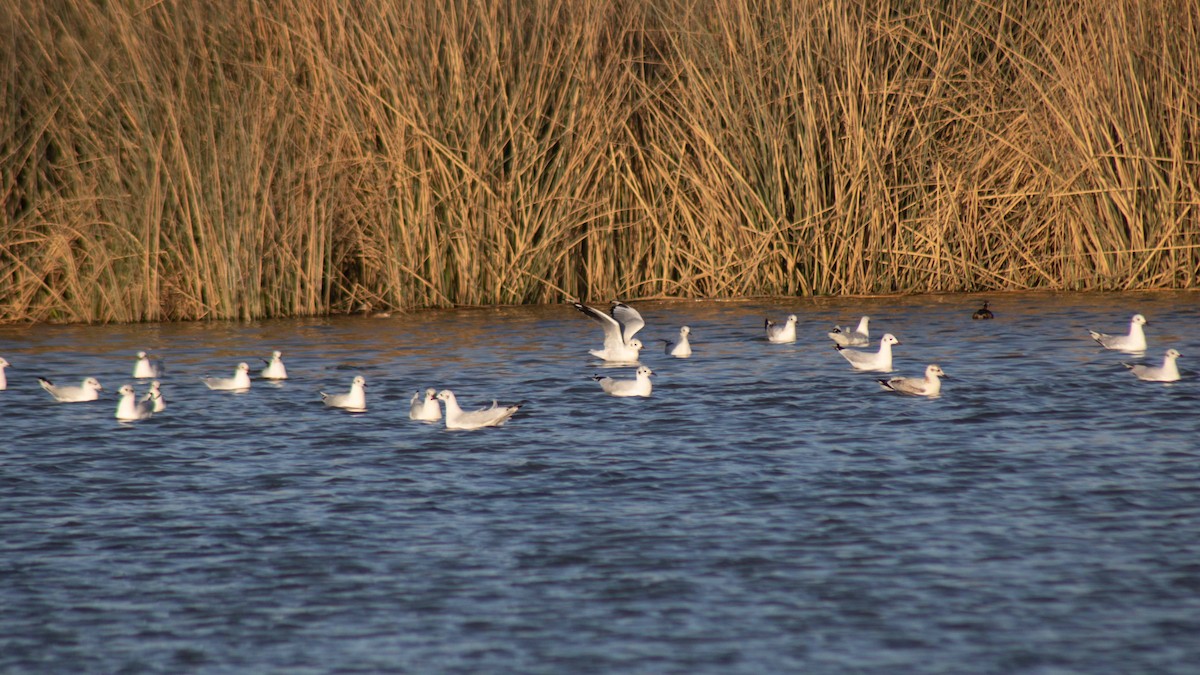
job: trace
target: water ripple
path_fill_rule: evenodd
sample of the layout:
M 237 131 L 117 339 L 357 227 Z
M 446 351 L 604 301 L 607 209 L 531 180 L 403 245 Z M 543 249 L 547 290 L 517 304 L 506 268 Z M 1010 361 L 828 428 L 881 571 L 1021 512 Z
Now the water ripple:
M 414 313 L 389 320 L 358 318 L 229 324 L 93 327 L 0 327 L 0 353 L 15 364 L 0 398 L 7 439 L 0 448 L 0 506 L 7 519 L 0 547 L 0 671 L 574 672 L 1193 672 L 1200 655 L 1200 499 L 1200 393 L 1186 355 L 1196 353 L 1194 303 L 1187 294 L 1007 296 L 992 298 L 996 321 L 971 322 L 972 297 L 641 304 L 650 340 L 690 324 L 696 355 L 685 361 L 648 353 L 645 360 L 659 374 L 650 400 L 608 398 L 590 381 L 600 332 L 569 307 Z M 95 374 L 111 391 L 126 380 L 134 351 L 149 348 L 168 358 L 167 414 L 125 426 L 112 419 L 114 401 L 56 406 L 38 389 L 34 375 Z M 904 342 L 895 352 L 899 374 L 914 375 L 935 361 L 950 373 L 940 400 L 899 398 L 845 365 L 823 334 L 863 313 Z M 1097 350 L 1082 328 L 1118 324 L 1135 308 L 1151 317 L 1150 343 L 1183 351 L 1185 380 L 1169 387 L 1138 382 L 1118 364 L 1130 358 Z M 455 388 L 466 406 L 526 400 L 526 408 L 504 428 L 464 433 L 407 420 L 408 397 L 427 386 Z M 240 395 L 206 391 L 197 379 L 282 348 L 293 379 Z M 369 410 L 362 415 L 326 410 L 316 394 L 361 373 L 369 379 Z M 798 343 L 772 346 L 759 338 L 762 316 L 800 314 Z

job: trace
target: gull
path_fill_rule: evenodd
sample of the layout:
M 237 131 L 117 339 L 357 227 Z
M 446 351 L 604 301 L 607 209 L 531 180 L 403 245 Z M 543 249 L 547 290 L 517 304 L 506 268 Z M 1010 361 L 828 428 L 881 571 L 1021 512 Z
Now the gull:
M 891 372 L 892 368 L 892 356 L 891 345 L 901 344 L 892 334 L 888 333 L 883 336 L 880 342 L 879 352 L 867 352 L 845 348 L 840 345 L 835 345 L 835 349 L 850 362 L 855 370 Z
M 847 326 L 846 330 L 839 326 L 835 326 L 833 330 L 827 336 L 839 345 L 846 346 L 865 346 L 869 345 L 869 332 L 868 328 L 869 320 L 869 316 L 863 316 L 860 320 L 857 328 L 850 332 Z
M 158 379 L 151 382 L 150 388 L 144 400 L 153 401 L 153 412 L 156 413 L 164 411 L 166 407 L 165 400 L 162 395 Z
M 989 308 L 989 303 L 985 301 L 980 309 L 974 312 L 972 316 L 972 320 L 989 320 L 994 318 L 994 315 Z
M 692 354 L 692 350 L 689 340 L 690 328 L 687 326 L 682 326 L 679 331 L 679 336 L 676 342 L 665 340 L 665 354 L 679 358 L 689 358 Z
M 592 379 L 598 382 L 605 392 L 616 397 L 647 397 L 651 396 L 652 386 L 650 376 L 654 374 L 652 370 L 644 365 L 636 369 L 636 380 L 619 380 L 594 374 Z
M 926 367 L 924 378 L 901 377 L 876 380 L 886 389 L 904 394 L 933 397 L 939 396 L 941 387 L 940 377 L 947 377 L 940 367 L 935 364 L 931 364 Z
M 786 322 L 782 327 L 778 325 L 770 319 L 765 319 L 765 325 L 767 340 L 773 343 L 787 343 L 794 342 L 796 338 L 796 328 L 797 316 L 793 314 L 788 316 Z
M 267 365 L 261 372 L 261 377 L 265 379 L 280 380 L 288 379 L 287 371 L 281 359 L 281 352 L 277 350 L 272 352 L 272 357 L 269 361 L 263 358 L 263 360 Z
M 130 421 L 148 419 L 153 413 L 153 403 L 149 400 L 137 401 L 135 391 L 132 386 L 125 384 L 118 390 L 121 397 L 116 410 L 115 417 L 122 421 Z
M 324 404 L 328 407 L 341 408 L 356 412 L 362 412 L 366 410 L 365 388 L 366 384 L 363 376 L 354 376 L 349 392 L 342 394 L 328 394 L 324 392 L 320 392 Z
M 4 390 L 7 389 L 7 381 L 5 373 L 5 368 L 10 367 L 10 363 L 2 357 L 0 357 L 0 390 Z
M 1121 363 L 1127 368 L 1138 378 L 1145 381 L 1164 382 L 1174 382 L 1181 378 L 1175 361 L 1182 355 L 1176 349 L 1167 349 L 1162 366 L 1133 365 Z
M 1109 335 L 1089 330 L 1090 337 L 1106 349 L 1128 352 L 1144 352 L 1147 344 L 1142 326 L 1148 323 L 1142 314 L 1136 314 L 1131 317 L 1129 335 Z
M 473 411 L 464 411 L 459 407 L 454 394 L 451 390 L 443 390 L 437 394 L 437 398 L 445 403 L 445 420 L 447 429 L 476 429 L 486 427 L 503 425 L 521 406 L 520 404 L 504 407 L 499 406 L 493 401 L 492 408 L 485 408 Z
M 89 377 L 83 380 L 80 386 L 55 386 L 51 381 L 39 377 L 38 379 L 42 387 L 56 399 L 60 402 L 80 402 L 93 401 L 99 398 L 98 392 L 104 389 L 94 377 Z
M 418 391 L 414 393 L 410 403 L 410 419 L 414 420 L 435 422 L 440 421 L 442 416 L 441 408 L 437 399 L 437 393 L 435 389 L 431 388 L 426 388 L 422 397 L 422 392 Z
M 247 363 L 243 362 L 237 366 L 234 376 L 229 378 L 208 377 L 200 378 L 210 390 L 233 391 L 243 391 L 248 390 L 251 386 L 251 381 L 249 375 L 249 367 Z
M 145 351 L 138 351 L 136 355 L 137 357 L 132 376 L 136 379 L 148 379 L 160 377 L 162 373 L 161 363 L 157 362 L 152 362 Z
M 643 344 L 633 336 L 645 325 L 641 316 L 636 310 L 621 302 L 612 301 L 611 316 L 600 311 L 577 302 L 572 303 L 574 307 L 601 325 L 605 335 L 603 350 L 589 350 L 590 354 L 605 361 L 625 363 L 636 363 Z

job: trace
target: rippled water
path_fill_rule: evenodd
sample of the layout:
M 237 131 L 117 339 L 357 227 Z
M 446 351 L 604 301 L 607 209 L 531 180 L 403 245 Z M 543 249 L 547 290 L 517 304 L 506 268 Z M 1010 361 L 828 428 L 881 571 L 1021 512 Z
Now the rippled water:
M 393 317 L 222 324 L 0 327 L 0 354 L 14 364 L 0 402 L 4 437 L 0 445 L 0 671 L 290 671 L 523 672 L 993 672 L 1195 672 L 1200 661 L 1200 388 L 1197 295 L 1006 295 L 991 297 L 996 321 L 970 321 L 979 299 L 962 296 L 867 300 L 780 300 L 728 303 L 636 303 L 649 323 L 642 338 L 671 337 L 682 322 L 692 326 L 696 356 L 678 361 L 655 351 L 642 360 L 659 374 L 650 400 L 607 398 L 590 379 L 601 331 L 569 306 L 425 312 Z M 854 323 L 862 312 L 872 316 L 872 335 L 897 334 L 896 371 L 913 376 L 935 361 L 950 375 L 940 400 L 906 398 L 880 390 L 870 374 L 852 372 L 823 335 L 832 323 Z M 406 419 L 409 396 L 427 386 L 454 388 L 464 406 L 527 400 L 527 407 L 507 427 L 460 433 Z M 1181 350 L 1182 383 L 1141 383 L 1087 338 L 1086 328 L 1122 333 L 1135 310 L 1147 314 L 1151 362 L 1169 345 Z M 128 377 L 138 348 L 164 356 L 167 412 L 131 426 L 114 421 L 115 391 Z M 197 379 L 267 355 L 281 348 L 293 379 L 279 386 L 257 381 L 249 394 L 210 393 Z M 37 387 L 38 374 L 63 382 L 95 374 L 107 389 L 101 403 L 58 405 Z M 323 409 L 317 391 L 345 390 L 356 373 L 367 377 L 369 412 L 358 415 Z M 800 315 L 798 343 L 773 346 L 760 338 L 762 318 Z

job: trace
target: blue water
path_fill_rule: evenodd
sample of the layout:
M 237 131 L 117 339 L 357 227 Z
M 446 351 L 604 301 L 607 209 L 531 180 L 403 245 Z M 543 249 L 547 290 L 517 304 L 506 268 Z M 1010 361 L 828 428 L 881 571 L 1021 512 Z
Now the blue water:
M 607 398 L 589 376 L 606 371 L 586 354 L 602 342 L 598 328 L 569 306 L 422 312 L 392 317 L 177 325 L 0 327 L 0 354 L 13 363 L 0 402 L 0 672 L 153 672 L 684 673 L 1196 673 L 1200 668 L 1200 343 L 1196 294 L 1002 295 L 990 297 L 996 321 L 970 321 L 980 298 L 959 296 L 846 300 L 784 299 L 729 303 L 636 303 L 648 322 L 642 338 L 672 337 L 683 322 L 692 326 L 695 357 L 677 361 L 652 350 L 642 360 L 658 373 L 651 399 Z M 933 361 L 950 374 L 939 399 L 907 398 L 881 390 L 871 374 L 852 372 L 823 335 L 833 323 L 854 324 L 862 313 L 872 315 L 872 334 L 895 333 L 897 374 L 918 375 Z M 526 407 L 505 427 L 462 433 L 406 419 L 410 394 L 428 386 L 454 389 L 465 407 L 525 400 Z M 1170 385 L 1137 382 L 1119 363 L 1138 359 L 1100 350 L 1085 331 L 1124 332 L 1134 311 L 1147 315 L 1151 362 L 1170 346 L 1182 352 L 1183 381 Z M 166 412 L 134 425 L 115 422 L 116 389 L 127 381 L 139 348 L 164 357 Z M 198 380 L 270 354 L 281 349 L 293 379 L 279 386 L 259 381 L 245 394 L 209 392 Z M 38 375 L 64 383 L 94 374 L 106 388 L 99 403 L 56 404 L 36 385 Z M 317 391 L 344 391 L 355 373 L 368 378 L 368 413 L 325 410 Z M 776 346 L 761 339 L 763 317 L 800 316 L 798 343 Z

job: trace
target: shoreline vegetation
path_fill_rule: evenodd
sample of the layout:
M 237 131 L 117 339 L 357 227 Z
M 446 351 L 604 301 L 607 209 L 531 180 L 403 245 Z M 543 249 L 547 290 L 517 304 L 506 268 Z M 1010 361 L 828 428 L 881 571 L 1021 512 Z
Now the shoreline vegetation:
M 259 318 L 428 307 L 622 299 L 1048 290 L 1194 289 L 1200 283 L 1200 5 L 1192 0 L 1089 2 L 887 2 L 576 0 L 93 2 L 82 0 L 14 0 L 0 16 L 0 85 L 0 321 L 110 322 Z

